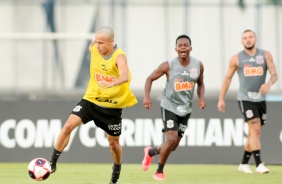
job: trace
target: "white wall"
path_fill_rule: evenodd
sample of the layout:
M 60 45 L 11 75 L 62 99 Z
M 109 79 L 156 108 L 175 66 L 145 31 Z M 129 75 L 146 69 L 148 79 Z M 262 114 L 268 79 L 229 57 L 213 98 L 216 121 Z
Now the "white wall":
M 193 50 L 191 54 L 202 61 L 205 67 L 205 82 L 207 91 L 219 91 L 222 79 L 227 69 L 230 57 L 242 49 L 241 40 L 241 33 L 246 29 L 252 29 L 256 31 L 258 28 L 256 20 L 257 14 L 253 1 L 243 10 L 236 5 L 236 0 L 229 1 L 223 9 L 216 3 L 202 4 L 196 1 L 191 1 L 187 15 L 181 1 L 176 1 L 168 6 L 158 3 L 143 3 L 131 0 L 124 10 L 118 2 L 113 10 L 108 3 L 101 3 L 99 8 L 95 3 L 82 1 L 78 3 L 59 1 L 56 5 L 56 24 L 58 32 L 69 33 L 88 33 L 95 13 L 99 10 L 98 26 L 111 26 L 115 30 L 116 42 L 127 53 L 130 70 L 133 74 L 132 89 L 137 90 L 142 90 L 147 76 L 161 63 L 177 56 L 174 50 L 176 37 L 182 34 L 187 34 L 191 37 Z M 87 40 L 70 40 L 59 41 L 59 48 L 60 58 L 64 65 L 64 83 L 60 82 L 54 63 L 54 52 L 52 42 L 45 40 L 8 40 L 0 37 L 0 78 L 6 80 L 0 80 L 0 89 L 15 89 L 21 90 L 30 89 L 72 89 L 79 70 L 80 63 L 84 53 Z M 0 3 L 0 24 L 6 26 L 0 26 L 0 33 L 22 32 L 26 33 L 47 31 L 45 15 L 41 3 L 24 4 Z M 282 38 L 281 33 L 282 7 L 275 7 L 266 4 L 262 10 L 259 44 L 262 48 L 271 51 L 279 73 L 282 68 L 281 64 L 282 54 L 281 50 L 282 44 Z M 160 90 L 164 87 L 165 77 L 153 84 L 153 89 Z M 282 90 L 282 79 L 272 88 L 274 93 Z M 229 89 L 235 91 L 238 85 L 237 77 L 236 75 Z

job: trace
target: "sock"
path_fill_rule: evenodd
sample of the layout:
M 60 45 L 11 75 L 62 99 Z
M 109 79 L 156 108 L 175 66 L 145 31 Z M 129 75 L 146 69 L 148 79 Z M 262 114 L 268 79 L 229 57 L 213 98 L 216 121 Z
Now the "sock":
M 151 158 L 152 157 L 159 154 L 157 151 L 157 148 L 153 148 L 151 149 L 150 149 L 148 154 Z
M 114 162 L 113 168 L 112 175 L 111 179 L 113 183 L 116 183 L 118 181 L 120 174 L 121 168 L 121 164 L 115 164 Z
M 163 173 L 164 164 L 162 164 L 158 163 L 158 167 L 156 173 Z
M 259 164 L 262 163 L 260 155 L 260 150 L 256 150 L 251 153 L 253 153 L 256 164 L 257 168 Z
M 252 154 L 252 152 L 249 152 L 245 150 L 244 153 L 243 158 L 241 164 L 248 164 L 249 161 Z
M 62 152 L 58 151 L 54 148 L 52 156 L 50 162 L 54 164 L 56 164 L 57 161 L 59 157 Z

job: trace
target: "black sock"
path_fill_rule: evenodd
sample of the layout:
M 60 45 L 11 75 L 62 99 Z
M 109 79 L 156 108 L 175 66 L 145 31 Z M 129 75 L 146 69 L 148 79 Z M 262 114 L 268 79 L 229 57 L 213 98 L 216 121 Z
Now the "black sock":
M 162 164 L 158 163 L 158 167 L 156 173 L 163 173 L 164 164 Z
M 241 165 L 242 164 L 248 164 L 249 161 L 252 154 L 252 152 L 249 152 L 245 150 L 242 161 Z
M 159 154 L 157 151 L 157 148 L 153 148 L 151 149 L 150 149 L 148 154 L 151 158 L 152 157 Z
M 256 164 L 257 167 L 260 163 L 262 163 L 260 155 L 260 150 L 256 150 L 251 153 L 253 153 Z
M 113 183 L 116 183 L 118 180 L 120 176 L 121 166 L 121 164 L 115 164 L 114 162 L 113 168 L 112 175 L 111 179 Z
M 50 162 L 54 164 L 56 164 L 57 161 L 59 157 L 62 152 L 58 151 L 54 148 L 52 156 Z

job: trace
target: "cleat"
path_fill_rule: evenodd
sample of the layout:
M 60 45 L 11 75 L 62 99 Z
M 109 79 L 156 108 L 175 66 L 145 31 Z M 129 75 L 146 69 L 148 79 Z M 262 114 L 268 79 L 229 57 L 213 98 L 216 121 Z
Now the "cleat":
M 248 174 L 253 173 L 250 168 L 248 164 L 240 164 L 238 168 L 238 171 L 246 173 L 250 173 Z
M 118 184 L 118 180 L 120 176 L 121 169 L 121 165 L 117 167 L 116 167 L 114 163 L 112 169 L 112 174 L 110 182 L 110 184 Z
M 263 174 L 269 173 L 269 169 L 264 166 L 264 163 L 260 163 L 258 167 L 256 167 L 256 173 Z
M 165 176 L 164 173 L 155 173 L 153 176 L 154 179 L 157 180 L 165 180 Z
M 109 183 L 110 184 L 118 184 L 118 182 L 113 182 L 111 179 Z
M 149 155 L 149 151 L 151 148 L 152 147 L 148 146 L 144 148 L 144 158 L 142 162 L 142 167 L 144 171 L 148 170 L 148 169 L 154 158 L 155 157 L 150 157 Z
M 50 161 L 51 169 L 51 173 L 55 173 L 56 169 L 56 164 L 55 164 L 51 162 Z

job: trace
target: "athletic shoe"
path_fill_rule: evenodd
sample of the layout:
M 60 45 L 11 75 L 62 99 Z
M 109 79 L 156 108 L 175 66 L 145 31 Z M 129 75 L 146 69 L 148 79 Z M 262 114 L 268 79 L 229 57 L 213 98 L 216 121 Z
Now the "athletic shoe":
M 164 173 L 155 173 L 153 176 L 154 179 L 157 180 L 165 180 L 165 176 Z
M 144 158 L 142 162 L 142 167 L 144 171 L 148 170 L 148 169 L 154 158 L 154 157 L 149 156 L 149 151 L 151 148 L 152 147 L 148 146 L 144 148 Z
M 51 162 L 50 161 L 51 169 L 51 173 L 54 173 L 56 170 L 56 164 L 55 164 Z
M 118 184 L 118 182 L 113 182 L 111 179 L 109 183 L 110 184 Z
M 256 167 L 256 172 L 260 174 L 262 174 L 269 173 L 269 169 L 264 166 L 264 163 L 260 163 L 258 167 Z
M 247 164 L 240 164 L 238 168 L 238 171 L 246 173 L 253 173 L 249 167 L 249 165 Z

